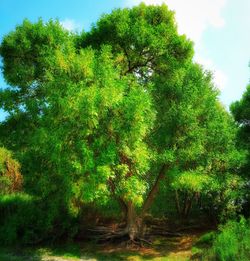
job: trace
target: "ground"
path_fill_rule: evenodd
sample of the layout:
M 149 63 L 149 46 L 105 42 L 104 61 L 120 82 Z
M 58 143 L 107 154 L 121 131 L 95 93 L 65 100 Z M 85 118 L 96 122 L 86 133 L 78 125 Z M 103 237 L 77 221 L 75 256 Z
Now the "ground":
M 176 260 L 179 261 L 190 260 L 192 253 L 192 247 L 201 235 L 201 233 L 193 232 L 178 237 L 160 238 L 159 237 L 152 240 L 152 245 L 143 247 L 139 249 L 135 247 L 127 247 L 119 245 L 95 245 L 92 243 L 77 243 L 54 247 L 26 248 L 24 249 L 19 247 L 13 248 L 0 248 L 0 260 L 3 261 L 142 261 L 146 260 L 161 261 L 172 261 Z M 191 259 L 195 261 L 200 259 Z

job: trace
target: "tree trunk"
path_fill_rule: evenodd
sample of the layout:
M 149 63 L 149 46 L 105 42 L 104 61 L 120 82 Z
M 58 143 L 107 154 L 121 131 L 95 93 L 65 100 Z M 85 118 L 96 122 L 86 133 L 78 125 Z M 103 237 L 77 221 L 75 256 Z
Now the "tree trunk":
M 136 212 L 135 207 L 132 201 L 127 202 L 121 198 L 117 197 L 114 197 L 117 199 L 120 204 L 121 208 L 124 212 L 125 213 L 126 225 L 123 235 L 127 234 L 128 235 L 130 240 L 133 241 L 140 239 L 138 240 L 143 240 L 144 232 L 144 224 L 143 222 L 146 211 L 150 208 L 156 195 L 157 195 L 158 189 L 159 189 L 160 181 L 164 178 L 166 170 L 168 166 L 167 165 L 163 165 L 156 179 L 154 184 L 151 189 L 146 199 L 139 216 Z M 111 181 L 110 183 L 111 191 L 115 192 L 114 191 L 114 185 Z M 113 193 L 114 195 L 115 196 L 115 193 Z
M 179 217 L 181 214 L 181 209 L 180 205 L 179 194 L 177 190 L 175 190 L 175 199 L 176 207 Z
M 125 217 L 126 223 L 125 229 L 120 230 L 115 232 L 116 233 L 112 232 L 107 235 L 107 231 L 110 231 L 110 229 L 103 228 L 99 229 L 96 229 L 96 231 L 101 232 L 106 232 L 105 238 L 111 237 L 112 238 L 117 238 L 121 237 L 128 236 L 130 241 L 134 243 L 143 242 L 150 243 L 144 239 L 144 237 L 147 231 L 145 229 L 146 227 L 143 221 L 145 216 L 146 212 L 151 206 L 159 189 L 160 181 L 165 177 L 165 173 L 169 166 L 164 164 L 161 168 L 151 189 L 149 192 L 144 204 L 139 215 L 136 211 L 135 206 L 132 201 L 127 201 L 120 197 L 116 197 L 114 186 L 116 185 L 110 179 L 109 183 L 111 191 L 115 199 L 120 203 L 121 209 L 123 212 Z
M 127 204 L 127 209 L 126 226 L 126 230 L 129 237 L 131 241 L 133 241 L 139 238 L 140 238 L 141 228 L 142 223 L 140 218 L 137 216 L 134 205 L 133 204 L 130 200 Z
M 186 219 L 188 218 L 190 211 L 192 207 L 193 200 L 195 196 L 195 193 L 192 194 L 192 196 L 187 193 L 186 193 L 183 209 L 183 218 Z

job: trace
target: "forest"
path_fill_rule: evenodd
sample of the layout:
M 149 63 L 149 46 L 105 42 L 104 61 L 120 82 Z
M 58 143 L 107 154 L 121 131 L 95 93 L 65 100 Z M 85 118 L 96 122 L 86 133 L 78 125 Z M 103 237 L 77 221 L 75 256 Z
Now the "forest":
M 29 260 L 219 260 L 225 261 L 250 260 L 250 154 L 250 84 L 241 99 L 231 104 L 229 112 L 219 100 L 220 93 L 213 81 L 213 73 L 194 61 L 194 43 L 185 36 L 178 33 L 174 13 L 164 4 L 160 6 L 148 6 L 141 4 L 132 8 L 115 9 L 109 14 L 102 15 L 89 31 L 71 32 L 63 28 L 57 20 L 31 22 L 27 19 L 3 37 L 0 47 L 3 76 L 9 87 L 0 89 L 0 108 L 8 114 L 0 124 L 0 260 L 24 261 Z M 67 248 L 69 253 L 58 259 L 43 259 L 42 253 L 34 249 L 47 246 L 62 252 Z M 171 256 L 175 239 L 178 245 L 184 239 L 191 249 L 188 255 Z

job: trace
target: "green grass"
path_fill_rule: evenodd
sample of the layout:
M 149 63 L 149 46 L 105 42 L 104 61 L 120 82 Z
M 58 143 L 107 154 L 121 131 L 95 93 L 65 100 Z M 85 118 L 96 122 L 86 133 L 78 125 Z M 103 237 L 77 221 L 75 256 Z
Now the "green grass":
M 193 246 L 191 252 L 192 250 L 192 255 L 200 259 L 200 261 L 202 257 L 207 250 L 211 248 L 213 242 L 216 236 L 216 232 L 215 231 L 211 231 L 207 233 L 206 233 L 200 237 L 197 241 Z
M 75 261 L 73 260 L 80 260 L 81 256 L 80 249 L 77 245 L 64 245 L 64 250 L 62 246 L 54 248 L 50 247 L 28 248 L 24 248 L 16 247 L 12 248 L 8 247 L 4 248 L 2 246 L 0 249 L 0 260 L 3 261 L 31 261 L 56 260 L 60 260 L 62 259 Z

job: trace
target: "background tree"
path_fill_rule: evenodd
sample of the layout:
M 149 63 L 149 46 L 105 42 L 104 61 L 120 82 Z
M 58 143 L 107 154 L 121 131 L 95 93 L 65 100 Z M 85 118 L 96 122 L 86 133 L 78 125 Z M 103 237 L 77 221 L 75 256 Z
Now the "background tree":
M 250 114 L 250 85 L 248 85 L 241 99 L 231 104 L 230 109 L 238 125 L 238 146 L 240 149 L 245 151 L 246 155 L 246 160 L 245 164 L 241 167 L 241 174 L 245 179 L 245 184 L 244 207 L 244 212 L 248 217 L 250 214 L 249 210 L 250 208 L 250 200 L 248 192 L 250 183 L 249 179 L 250 179 L 249 171 L 250 167 L 250 153 L 249 155 L 250 149 Z
M 239 142 L 241 146 L 245 148 L 249 151 L 249 134 L 250 130 L 249 125 L 250 115 L 249 111 L 250 105 L 250 85 L 248 85 L 245 92 L 240 100 L 233 103 L 230 107 L 231 110 L 236 122 L 238 123 L 239 129 Z

